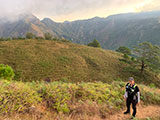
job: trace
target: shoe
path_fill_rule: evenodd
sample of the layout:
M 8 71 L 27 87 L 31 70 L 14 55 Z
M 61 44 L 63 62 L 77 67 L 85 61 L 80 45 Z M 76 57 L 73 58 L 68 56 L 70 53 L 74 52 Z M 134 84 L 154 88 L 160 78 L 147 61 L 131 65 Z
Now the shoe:
M 134 120 L 135 118 L 136 117 L 132 115 L 131 120 Z
M 131 112 L 128 111 L 124 112 L 124 114 L 131 114 L 129 113 Z

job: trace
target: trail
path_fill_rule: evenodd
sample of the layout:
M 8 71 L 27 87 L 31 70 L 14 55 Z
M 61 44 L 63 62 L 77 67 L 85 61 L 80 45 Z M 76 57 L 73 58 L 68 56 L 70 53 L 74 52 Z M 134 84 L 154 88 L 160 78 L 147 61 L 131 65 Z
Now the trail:
M 137 107 L 137 113 L 136 118 L 141 119 L 149 117 L 159 117 L 160 115 L 160 106 L 153 106 L 155 105 L 145 106 L 140 105 L 138 106 Z M 120 111 L 122 112 L 112 115 L 108 118 L 105 120 L 129 120 L 131 117 L 131 115 L 124 115 L 123 112 L 125 111 Z M 131 112 L 132 114 L 132 111 Z

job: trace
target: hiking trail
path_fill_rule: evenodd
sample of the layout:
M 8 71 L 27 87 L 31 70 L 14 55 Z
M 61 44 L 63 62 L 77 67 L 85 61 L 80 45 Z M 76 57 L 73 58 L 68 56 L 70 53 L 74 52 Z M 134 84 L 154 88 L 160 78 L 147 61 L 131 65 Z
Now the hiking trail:
M 136 118 L 141 119 L 143 119 L 149 117 L 149 118 L 152 117 L 159 117 L 160 115 L 160 106 L 152 105 L 147 106 L 141 105 L 137 105 L 137 113 Z M 131 117 L 132 116 L 128 114 L 129 115 L 124 115 L 123 113 L 125 110 L 122 111 L 116 114 L 112 115 L 108 118 L 105 120 L 129 120 Z M 132 115 L 132 105 L 131 107 L 131 113 Z

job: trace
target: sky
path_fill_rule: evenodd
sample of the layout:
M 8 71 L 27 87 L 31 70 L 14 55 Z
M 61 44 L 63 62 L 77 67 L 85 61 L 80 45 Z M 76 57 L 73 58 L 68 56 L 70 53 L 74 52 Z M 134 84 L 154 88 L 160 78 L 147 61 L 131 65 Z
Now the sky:
M 0 0 L 0 18 L 2 17 L 6 17 L 15 18 L 19 15 L 25 13 L 31 13 L 41 19 L 48 17 L 57 22 L 70 21 L 72 21 L 82 19 L 86 19 L 91 18 L 96 16 L 101 17 L 106 17 L 113 14 L 125 13 L 134 12 L 151 11 L 156 10 L 160 10 L 160 0 Z

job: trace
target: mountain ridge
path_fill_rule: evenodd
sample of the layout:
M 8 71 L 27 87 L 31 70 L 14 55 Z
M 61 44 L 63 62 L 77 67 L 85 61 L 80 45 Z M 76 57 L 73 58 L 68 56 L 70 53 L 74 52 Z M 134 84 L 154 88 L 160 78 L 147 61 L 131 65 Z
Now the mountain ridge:
M 139 43 L 146 41 L 151 42 L 151 43 L 160 45 L 160 39 L 159 41 L 160 36 L 159 32 L 160 28 L 160 11 L 154 11 L 152 12 L 131 13 L 112 15 L 105 18 L 97 17 L 92 18 L 83 20 L 78 20 L 70 22 L 71 21 L 66 21 L 62 23 L 60 23 L 56 22 L 49 18 L 45 18 L 42 20 L 39 19 L 35 16 L 31 14 L 32 15 L 23 15 L 20 17 L 22 18 L 17 21 L 11 23 L 9 22 L 6 23 L 0 22 L 0 37 L 15 37 L 20 36 L 24 37 L 27 32 L 31 32 L 38 36 L 42 37 L 44 33 L 50 32 L 53 36 L 54 37 L 62 38 L 70 40 L 75 43 L 83 44 L 87 44 L 93 40 L 93 39 L 97 39 L 101 44 L 103 48 L 108 49 L 116 49 L 120 46 L 127 46 L 131 48 Z

